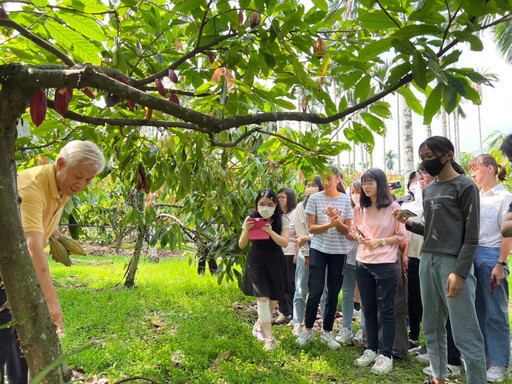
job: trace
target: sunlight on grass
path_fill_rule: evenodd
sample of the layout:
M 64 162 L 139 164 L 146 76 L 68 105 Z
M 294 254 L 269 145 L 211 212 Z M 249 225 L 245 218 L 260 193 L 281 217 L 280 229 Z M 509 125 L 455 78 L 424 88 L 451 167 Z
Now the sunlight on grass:
M 209 275 L 197 276 L 195 265 L 189 266 L 185 258 L 163 258 L 159 264 L 149 264 L 146 259 L 141 259 L 134 289 L 125 289 L 121 283 L 128 259 L 120 256 L 90 257 L 81 258 L 69 268 L 50 262 L 63 309 L 65 336 L 61 339 L 64 351 L 71 351 L 89 344 L 93 347 L 69 358 L 68 363 L 71 367 L 84 369 L 87 377 L 98 375 L 114 380 L 132 376 L 145 376 L 161 383 L 177 383 L 185 381 L 196 383 L 376 383 L 421 383 L 426 378 L 421 372 L 423 366 L 411 359 L 395 363 L 395 368 L 391 374 L 381 378 L 371 374 L 369 368 L 357 368 L 352 364 L 362 351 L 355 347 L 344 347 L 337 351 L 330 350 L 317 339 L 302 349 L 298 347 L 291 336 L 291 327 L 273 327 L 279 348 L 271 352 L 264 352 L 261 344 L 252 337 L 251 329 L 254 316 L 251 311 L 238 315 L 233 302 L 241 303 L 243 309 L 249 302 L 234 283 L 217 285 L 216 278 Z M 455 383 L 466 383 L 460 377 Z

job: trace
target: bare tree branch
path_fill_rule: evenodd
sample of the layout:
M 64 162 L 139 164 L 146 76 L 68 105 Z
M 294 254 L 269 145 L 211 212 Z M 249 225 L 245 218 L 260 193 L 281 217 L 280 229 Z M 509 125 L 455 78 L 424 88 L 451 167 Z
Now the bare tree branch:
M 74 61 L 70 58 L 64 53 L 52 45 L 38 37 L 34 35 L 20 25 L 13 21 L 8 19 L 0 19 L 0 26 L 12 28 L 16 30 L 23 36 L 42 48 L 50 52 L 60 59 L 66 64 L 70 67 L 75 65 Z
M 30 150 L 39 149 L 51 146 L 56 143 L 60 141 L 63 141 L 70 137 L 78 128 L 79 127 L 76 127 L 72 129 L 69 133 L 62 137 L 60 137 L 48 143 L 37 146 L 27 147 L 16 147 L 15 150 L 18 151 L 23 151 Z

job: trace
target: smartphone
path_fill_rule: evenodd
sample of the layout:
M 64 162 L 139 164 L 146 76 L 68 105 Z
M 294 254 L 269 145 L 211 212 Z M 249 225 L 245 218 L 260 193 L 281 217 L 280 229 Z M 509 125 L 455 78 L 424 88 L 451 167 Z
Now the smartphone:
M 407 209 L 402 209 L 397 212 L 400 213 L 404 215 L 409 218 L 414 217 L 415 217 L 418 215 L 413 212 Z
M 398 180 L 396 181 L 388 182 L 388 187 L 392 189 L 393 190 L 397 190 L 402 189 L 402 184 L 400 180 Z
M 356 226 L 357 231 L 359 236 L 360 236 L 364 239 L 366 239 L 366 237 L 359 228 L 360 227 Z
M 253 222 L 255 223 L 253 227 L 249 230 L 249 239 L 252 240 L 268 240 L 270 237 L 268 233 L 264 232 L 261 228 L 264 226 L 268 223 L 268 219 L 262 218 L 249 218 L 248 220 Z
M 491 283 L 491 298 L 493 297 L 494 293 L 495 293 L 496 287 L 495 279 L 492 279 L 490 285 Z

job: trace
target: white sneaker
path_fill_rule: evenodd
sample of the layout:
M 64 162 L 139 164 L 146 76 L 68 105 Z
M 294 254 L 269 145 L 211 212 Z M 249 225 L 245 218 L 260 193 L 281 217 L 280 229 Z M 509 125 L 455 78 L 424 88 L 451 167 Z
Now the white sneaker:
M 349 342 L 353 337 L 353 331 L 346 328 L 342 328 L 336 337 L 335 336 L 336 341 L 342 344 Z
M 293 323 L 293 327 L 292 334 L 295 336 L 299 336 L 302 330 L 302 327 L 300 323 Z
M 499 382 L 503 381 L 507 378 L 508 372 L 508 368 L 503 366 L 492 366 L 488 369 L 487 374 L 487 381 L 490 382 Z
M 306 344 L 312 340 L 313 338 L 313 331 L 311 330 L 304 329 L 300 334 L 296 341 L 300 346 L 302 346 Z
M 388 373 L 392 370 L 393 366 L 393 362 L 392 358 L 387 357 L 381 354 L 375 359 L 375 363 L 371 369 L 372 373 L 384 374 Z
M 327 344 L 331 349 L 337 349 L 341 347 L 341 345 L 336 341 L 334 336 L 332 332 L 326 332 L 324 331 L 320 339 L 323 343 Z
M 460 367 L 453 365 L 447 364 L 448 377 L 455 376 L 457 376 L 461 374 Z M 430 364 L 429 366 L 423 369 L 422 372 L 427 375 L 432 376 L 432 367 Z
M 355 360 L 355 364 L 361 367 L 365 367 L 372 363 L 374 363 L 377 357 L 377 353 L 369 349 L 366 349 L 363 353 L 363 355 L 357 359 Z
M 418 354 L 416 357 L 417 360 L 423 363 L 430 363 L 429 355 L 428 352 L 423 354 Z
M 363 342 L 363 330 L 361 327 L 357 332 L 352 340 L 353 344 L 358 347 L 362 346 Z
M 361 312 L 360 310 L 356 310 L 354 309 L 353 313 L 353 317 L 354 319 L 357 318 L 361 318 Z

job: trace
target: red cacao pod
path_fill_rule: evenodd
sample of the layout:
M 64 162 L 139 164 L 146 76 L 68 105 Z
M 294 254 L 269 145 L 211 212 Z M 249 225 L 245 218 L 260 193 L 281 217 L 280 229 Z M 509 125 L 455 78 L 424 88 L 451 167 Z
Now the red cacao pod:
M 66 88 L 68 100 L 71 101 L 73 96 L 73 92 L 74 92 L 73 88 Z
M 123 83 L 127 85 L 131 85 L 130 84 L 128 81 L 128 80 L 121 76 L 118 76 L 117 79 L 118 81 Z
M 211 64 L 215 63 L 214 62 L 214 57 L 212 53 L 213 52 L 208 52 L 208 57 Z
M 259 12 L 255 11 L 249 15 L 248 21 L 249 25 L 251 28 L 255 28 L 257 26 L 261 23 L 261 15 Z
M 41 90 L 37 90 L 34 94 L 31 100 L 30 105 L 30 114 L 33 122 L 37 127 L 42 124 L 45 118 L 47 109 L 47 101 L 45 93 Z
M 130 111 L 134 111 L 136 104 L 136 103 L 130 100 L 127 100 L 127 104 Z M 131 86 L 127 79 L 121 76 L 118 76 L 117 79 L 118 81 L 127 85 Z
M 134 111 L 135 109 L 136 104 L 133 101 L 127 100 L 127 104 L 130 111 Z
M 95 95 L 94 94 L 89 88 L 86 87 L 80 90 L 87 96 L 92 99 L 95 99 Z
M 146 110 L 146 120 L 151 120 L 153 111 L 153 109 L 148 107 Z
M 158 92 L 159 92 L 162 97 L 165 97 L 167 93 L 167 92 L 163 84 L 160 79 L 156 79 L 155 82 L 156 87 Z
M 178 78 L 175 72 L 171 69 L 169 69 L 169 72 L 168 70 L 170 80 L 175 83 L 178 83 Z
M 8 15 L 7 14 L 7 13 L 4 8 L 0 7 L 0 19 L 9 19 Z
M 172 94 L 169 99 L 169 101 L 170 101 L 179 105 L 180 103 L 178 97 L 174 94 Z
M 54 108 L 57 112 L 63 116 L 65 115 L 68 110 L 68 106 L 71 99 L 69 96 L 68 90 L 67 89 L 59 88 L 61 89 L 56 89 L 55 93 L 54 102 Z
M 244 20 L 244 18 L 242 10 L 240 10 L 238 14 L 239 22 L 240 25 L 242 25 Z

